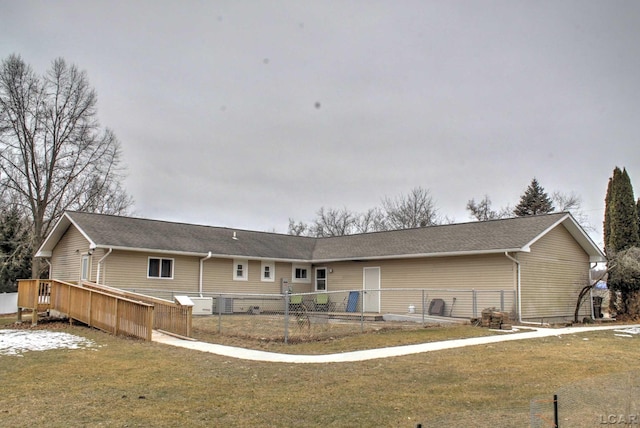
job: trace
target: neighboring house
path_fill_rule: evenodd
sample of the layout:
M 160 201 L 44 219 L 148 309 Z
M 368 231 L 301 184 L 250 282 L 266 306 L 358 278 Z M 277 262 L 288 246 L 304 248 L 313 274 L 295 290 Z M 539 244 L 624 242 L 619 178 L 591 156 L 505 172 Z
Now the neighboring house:
M 49 262 L 51 278 L 67 281 L 87 280 L 115 287 L 142 290 L 164 289 L 189 293 L 282 293 L 281 281 L 286 278 L 293 292 L 390 289 L 419 289 L 510 290 L 509 310 L 520 314 L 520 319 L 572 319 L 579 290 L 588 282 L 591 264 L 605 261 L 604 255 L 569 213 L 563 213 L 325 238 L 315 238 L 97 214 L 66 212 L 36 254 Z M 406 303 L 396 301 L 393 293 L 366 293 L 364 304 L 366 312 L 406 311 Z

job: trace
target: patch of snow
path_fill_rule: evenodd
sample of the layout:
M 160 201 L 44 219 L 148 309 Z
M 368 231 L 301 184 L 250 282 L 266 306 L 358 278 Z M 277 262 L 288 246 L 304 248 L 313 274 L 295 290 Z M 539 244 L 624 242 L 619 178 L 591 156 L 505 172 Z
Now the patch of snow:
M 28 351 L 41 351 L 66 348 L 67 349 L 79 349 L 96 347 L 95 342 L 85 338 L 62 332 L 56 332 L 44 330 L 4 330 L 0 329 L 0 355 L 5 355 L 22 356 L 21 354 Z
M 614 336 L 621 337 L 625 337 L 629 338 L 634 336 L 627 334 L 615 334 L 614 332 Z
M 634 327 L 631 327 L 623 329 L 619 329 L 613 330 L 617 333 L 636 334 L 640 334 L 640 327 L 636 326 L 632 326 Z

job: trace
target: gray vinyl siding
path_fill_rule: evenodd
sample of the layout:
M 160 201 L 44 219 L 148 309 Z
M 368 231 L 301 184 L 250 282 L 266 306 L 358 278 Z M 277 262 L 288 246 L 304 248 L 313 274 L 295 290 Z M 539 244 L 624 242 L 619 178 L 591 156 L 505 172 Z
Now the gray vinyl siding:
M 51 278 L 69 282 L 76 282 L 80 280 L 80 272 L 82 256 L 88 254 L 90 242 L 73 226 L 70 226 L 64 234 L 52 252 L 51 262 L 52 266 L 51 271 Z M 95 255 L 89 259 L 93 262 Z M 93 267 L 90 272 L 93 273 Z
M 531 253 L 519 253 L 518 258 L 521 263 L 522 319 L 552 321 L 565 319 L 572 320 L 574 316 L 575 306 L 580 289 L 587 284 L 589 277 L 589 257 L 562 225 L 552 230 L 531 246 Z M 590 314 L 589 305 L 583 305 L 580 315 L 585 316 Z
M 361 290 L 363 286 L 363 269 L 367 267 L 379 267 L 382 292 L 380 300 L 380 312 L 406 313 L 410 304 L 419 310 L 424 299 L 426 307 L 433 298 L 442 298 L 445 302 L 445 311 L 448 315 L 455 297 L 452 316 L 465 317 L 479 316 L 479 312 L 486 307 L 498 307 L 502 301 L 505 311 L 514 311 L 515 269 L 512 262 L 503 255 L 492 255 L 401 259 L 359 262 L 345 262 L 321 264 L 314 267 L 326 267 L 332 270 L 328 275 L 327 285 L 329 291 L 349 290 Z M 476 309 L 477 313 L 473 314 L 473 290 L 476 290 Z M 423 294 L 420 290 L 412 291 L 405 289 L 429 289 Z M 498 290 L 506 290 L 502 297 Z

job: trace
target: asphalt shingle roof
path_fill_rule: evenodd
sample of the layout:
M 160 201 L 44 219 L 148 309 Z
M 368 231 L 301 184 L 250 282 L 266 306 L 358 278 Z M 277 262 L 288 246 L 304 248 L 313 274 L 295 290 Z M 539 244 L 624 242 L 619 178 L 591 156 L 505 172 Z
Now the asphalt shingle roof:
M 297 259 L 306 260 L 311 256 L 315 242 L 314 238 L 299 237 L 288 235 L 197 225 L 118 216 L 72 212 L 68 212 L 69 217 L 81 228 L 98 247 L 112 247 L 153 250 L 171 252 L 195 253 L 240 256 L 281 259 Z M 237 239 L 233 239 L 234 233 Z
M 68 217 L 99 247 L 112 247 L 159 251 L 236 256 L 277 259 L 319 261 L 411 256 L 512 251 L 524 248 L 541 234 L 568 215 L 563 213 L 498 220 L 426 227 L 422 228 L 325 238 L 302 237 L 280 234 L 125 217 L 77 212 L 67 212 Z

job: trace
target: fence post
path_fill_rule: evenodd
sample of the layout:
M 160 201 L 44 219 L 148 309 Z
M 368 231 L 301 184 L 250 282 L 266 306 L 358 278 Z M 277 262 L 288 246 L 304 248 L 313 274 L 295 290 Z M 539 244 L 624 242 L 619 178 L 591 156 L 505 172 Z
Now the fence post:
M 554 394 L 554 398 L 553 402 L 554 408 L 554 427 L 557 428 L 558 428 L 559 424 L 558 411 L 558 398 L 557 394 Z
M 472 289 L 472 298 L 473 316 L 475 318 L 477 318 L 477 293 L 475 289 Z
M 504 312 L 504 290 L 501 289 L 500 292 L 500 307 L 501 312 Z
M 361 290 L 363 291 L 359 291 L 361 298 L 360 297 L 361 307 L 361 315 L 360 320 L 361 332 L 364 332 L 364 300 L 366 292 L 365 290 Z
M 217 298 L 218 319 L 218 332 L 220 335 L 221 331 L 221 327 L 222 309 L 222 296 L 220 293 Z
M 288 342 L 288 337 L 289 315 L 289 307 L 290 297 L 289 293 L 284 293 L 283 298 L 284 296 L 284 305 L 285 303 L 284 312 L 284 343 L 287 344 Z
M 425 324 L 425 291 L 423 288 L 421 291 L 422 296 L 421 299 L 422 323 L 423 328 Z

